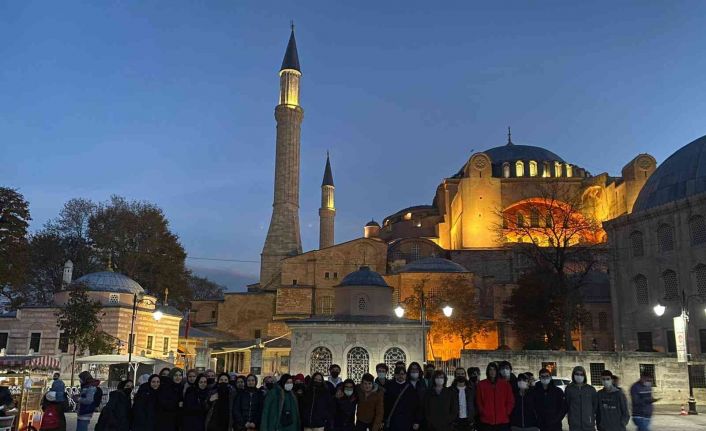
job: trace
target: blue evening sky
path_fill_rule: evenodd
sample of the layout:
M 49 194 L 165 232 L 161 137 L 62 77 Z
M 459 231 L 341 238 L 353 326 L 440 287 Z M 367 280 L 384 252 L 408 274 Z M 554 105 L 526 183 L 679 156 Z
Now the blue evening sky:
M 504 144 L 507 125 L 512 125 L 515 143 L 543 146 L 592 172 L 618 175 L 622 166 L 640 152 L 649 152 L 661 162 L 676 149 L 706 133 L 706 25 L 706 1 L 484 2 L 180 1 L 0 1 L 0 185 L 19 188 L 31 204 L 34 231 L 56 215 L 65 201 L 76 196 L 102 201 L 112 194 L 153 202 L 163 208 L 190 256 L 258 261 L 271 211 L 278 72 L 289 34 L 289 21 L 294 18 L 303 76 L 301 101 L 305 111 L 302 141 L 301 224 L 304 249 L 317 248 L 319 191 L 327 148 L 331 151 L 337 203 L 336 242 L 360 237 L 364 223 L 411 205 L 430 203 L 441 179 L 456 172 L 473 152 Z M 242 275 L 256 275 L 259 263 L 218 262 L 190 259 L 188 265 L 237 289 Z

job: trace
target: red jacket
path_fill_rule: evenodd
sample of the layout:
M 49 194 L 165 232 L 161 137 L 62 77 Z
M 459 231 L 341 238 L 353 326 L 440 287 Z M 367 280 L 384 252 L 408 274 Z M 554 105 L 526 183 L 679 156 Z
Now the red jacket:
M 479 412 L 480 422 L 484 424 L 491 425 L 510 424 L 510 416 L 514 406 L 514 397 L 511 386 L 507 381 L 501 378 L 497 378 L 495 384 L 486 379 L 478 383 L 476 394 L 476 402 Z

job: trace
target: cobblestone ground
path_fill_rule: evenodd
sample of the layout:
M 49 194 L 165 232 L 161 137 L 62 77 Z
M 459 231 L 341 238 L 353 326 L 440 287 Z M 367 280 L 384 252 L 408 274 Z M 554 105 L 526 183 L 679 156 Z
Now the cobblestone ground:
M 679 406 L 660 406 L 652 422 L 651 431 L 706 431 L 706 404 L 701 415 L 695 416 L 679 416 Z M 67 414 L 67 427 L 66 431 L 75 431 L 76 425 L 76 414 Z M 89 427 L 89 431 L 93 431 L 98 417 L 95 413 Z M 627 428 L 628 431 L 636 431 L 635 427 L 631 421 Z M 564 424 L 564 431 L 568 430 L 568 425 Z

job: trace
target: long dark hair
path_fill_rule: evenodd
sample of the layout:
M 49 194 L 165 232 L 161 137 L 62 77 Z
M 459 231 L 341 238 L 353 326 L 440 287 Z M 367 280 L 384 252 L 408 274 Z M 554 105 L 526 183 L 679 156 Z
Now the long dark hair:
M 293 381 L 293 377 L 289 374 L 285 373 L 279 379 L 277 383 L 283 390 L 284 388 L 284 386 L 287 380 L 292 379 Z

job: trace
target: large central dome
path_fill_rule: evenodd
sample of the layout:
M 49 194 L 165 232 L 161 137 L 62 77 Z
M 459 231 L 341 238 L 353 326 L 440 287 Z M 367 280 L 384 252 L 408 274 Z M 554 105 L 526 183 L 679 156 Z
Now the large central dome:
M 542 161 L 555 161 L 564 162 L 563 159 L 554 153 L 546 149 L 540 147 L 525 145 L 519 145 L 511 144 L 497 147 L 484 151 L 491 159 L 492 163 L 514 162 L 518 160 L 526 161 L 533 160 L 538 162 Z
M 660 165 L 648 179 L 638 195 L 633 208 L 633 212 L 642 211 L 662 205 L 697 194 L 706 192 L 706 135 L 679 149 Z

